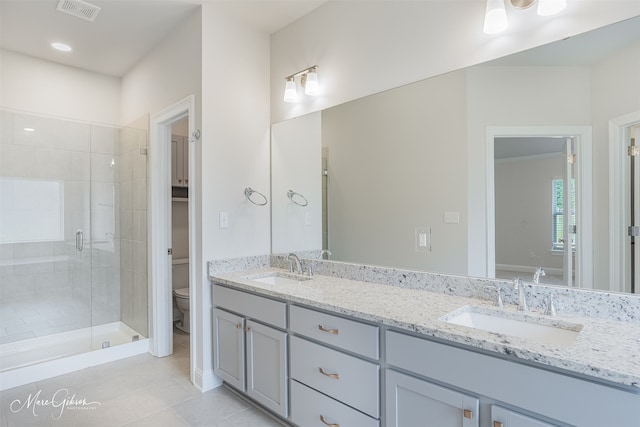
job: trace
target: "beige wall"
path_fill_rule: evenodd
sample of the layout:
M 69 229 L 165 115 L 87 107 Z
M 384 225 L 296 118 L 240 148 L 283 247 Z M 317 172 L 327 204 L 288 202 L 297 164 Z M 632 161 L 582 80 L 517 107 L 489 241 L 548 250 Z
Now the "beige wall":
M 551 254 L 552 232 L 552 179 L 564 177 L 564 155 L 558 154 L 551 157 L 510 159 L 506 161 L 495 161 L 495 178 L 496 264 L 511 266 L 535 268 L 541 266 L 547 269 L 562 269 L 563 263 L 562 254 Z M 507 270 L 518 271 L 517 269 L 507 268 Z
M 323 147 L 328 147 L 329 186 L 328 190 L 329 248 L 336 259 L 348 261 L 454 273 L 465 273 L 467 264 L 466 163 L 466 76 L 464 71 L 458 71 L 322 111 Z M 432 227 L 432 251 L 415 251 L 415 227 Z M 442 219 L 445 211 L 460 212 L 460 224 L 445 224 Z

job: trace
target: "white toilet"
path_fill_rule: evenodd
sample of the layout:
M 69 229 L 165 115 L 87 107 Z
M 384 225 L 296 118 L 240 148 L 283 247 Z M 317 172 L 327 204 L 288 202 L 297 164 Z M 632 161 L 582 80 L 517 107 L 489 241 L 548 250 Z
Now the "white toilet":
M 181 313 L 180 320 L 176 323 L 176 327 L 186 333 L 190 333 L 190 317 L 189 292 L 189 288 L 181 288 L 173 290 L 173 294 L 177 305 Z

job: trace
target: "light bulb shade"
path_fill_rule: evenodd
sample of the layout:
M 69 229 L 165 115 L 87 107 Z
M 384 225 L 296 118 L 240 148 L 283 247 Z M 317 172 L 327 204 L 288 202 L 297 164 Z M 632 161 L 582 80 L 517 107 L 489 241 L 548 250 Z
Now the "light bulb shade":
M 484 24 L 484 33 L 489 34 L 494 34 L 499 33 L 507 29 L 508 25 L 505 5 L 503 0 L 487 0 Z
M 284 102 L 296 102 L 297 100 L 297 91 L 296 84 L 294 79 L 287 79 L 286 82 L 285 90 L 284 95 Z
M 548 16 L 556 14 L 560 12 L 566 8 L 567 4 L 567 0 L 539 0 L 538 3 L 537 14 L 541 16 Z
M 311 96 L 315 96 L 319 95 L 320 91 L 317 72 L 315 69 L 308 72 L 306 76 L 305 87 L 305 94 Z

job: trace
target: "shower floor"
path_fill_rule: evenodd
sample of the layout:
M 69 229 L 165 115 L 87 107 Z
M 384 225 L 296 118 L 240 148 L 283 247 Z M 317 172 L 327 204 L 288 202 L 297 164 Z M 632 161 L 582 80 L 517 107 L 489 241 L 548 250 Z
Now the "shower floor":
M 0 345 L 0 373 L 13 369 L 63 357 L 101 349 L 104 342 L 108 341 L 111 347 L 130 342 L 132 341 L 132 337 L 139 334 L 122 322 L 113 322 L 111 323 L 55 334 L 8 343 Z M 140 339 L 145 338 L 140 335 Z

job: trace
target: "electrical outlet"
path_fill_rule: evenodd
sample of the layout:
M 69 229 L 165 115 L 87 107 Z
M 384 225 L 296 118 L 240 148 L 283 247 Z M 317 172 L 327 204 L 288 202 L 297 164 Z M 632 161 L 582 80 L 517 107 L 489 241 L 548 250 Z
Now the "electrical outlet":
M 431 227 L 417 227 L 415 230 L 415 252 L 426 252 L 431 251 Z

